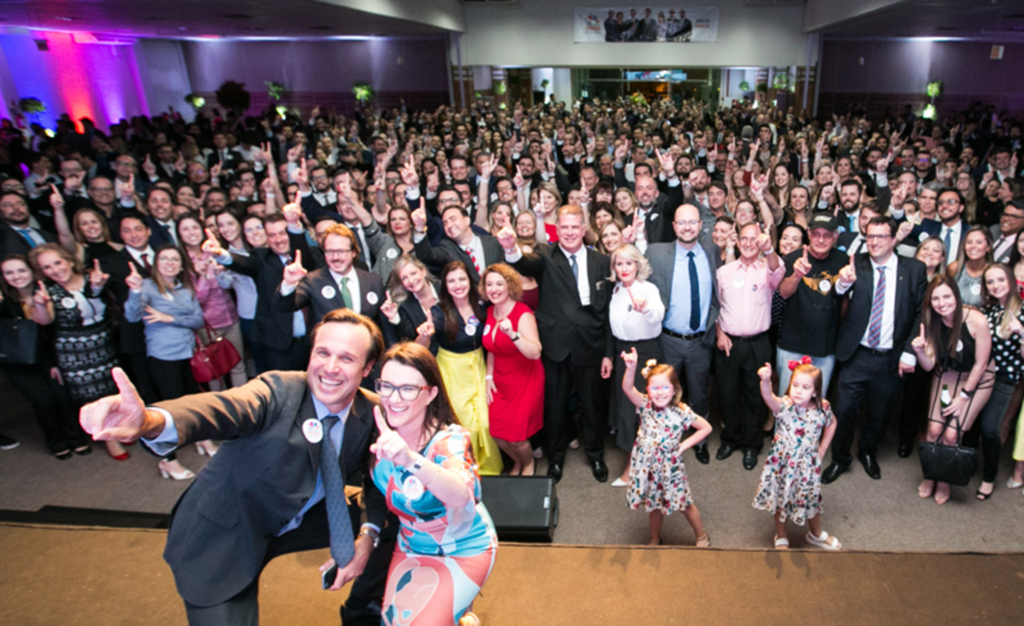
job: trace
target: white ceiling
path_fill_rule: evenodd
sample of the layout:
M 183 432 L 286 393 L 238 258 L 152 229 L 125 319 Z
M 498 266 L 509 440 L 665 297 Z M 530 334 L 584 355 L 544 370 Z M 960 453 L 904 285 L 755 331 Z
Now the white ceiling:
M 329 0 L 258 0 L 245 2 L 221 0 L 0 0 L 0 26 L 141 36 L 145 37 L 178 38 L 203 36 L 317 38 L 336 36 L 436 36 L 448 31 L 421 22 L 396 18 L 336 5 Z

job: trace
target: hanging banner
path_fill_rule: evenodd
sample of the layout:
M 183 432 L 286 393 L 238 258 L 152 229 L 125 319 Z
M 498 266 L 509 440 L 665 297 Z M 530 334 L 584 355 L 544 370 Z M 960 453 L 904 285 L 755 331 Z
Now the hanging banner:
M 666 42 L 689 43 L 717 42 L 719 7 L 670 8 L 666 7 L 633 7 L 607 8 L 574 8 L 574 43 Z

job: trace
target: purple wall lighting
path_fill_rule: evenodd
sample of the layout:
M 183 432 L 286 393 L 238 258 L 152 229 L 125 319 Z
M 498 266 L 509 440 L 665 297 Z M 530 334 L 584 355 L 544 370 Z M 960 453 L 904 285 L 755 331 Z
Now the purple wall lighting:
M 9 71 L 19 98 L 34 97 L 42 101 L 48 109 L 43 113 L 28 116 L 30 120 L 52 129 L 61 114 L 68 113 L 76 122 L 83 117 L 90 117 L 101 130 L 125 117 L 148 113 L 132 45 L 113 45 L 99 42 L 89 33 L 35 32 L 26 35 L 0 35 L 0 47 L 6 59 Z M 46 40 L 46 50 L 41 50 L 35 40 Z

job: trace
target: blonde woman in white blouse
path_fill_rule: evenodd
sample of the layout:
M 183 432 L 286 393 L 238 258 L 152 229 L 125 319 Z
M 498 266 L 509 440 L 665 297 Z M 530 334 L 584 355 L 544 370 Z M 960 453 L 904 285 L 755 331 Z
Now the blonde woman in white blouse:
M 665 309 L 657 287 L 646 280 L 651 275 L 651 265 L 634 245 L 626 244 L 616 249 L 611 255 L 612 275 L 608 278 L 615 283 L 609 310 L 610 327 L 616 342 L 616 355 L 636 349 L 639 363 L 645 363 L 650 359 L 662 359 L 658 338 L 661 332 Z M 623 394 L 622 385 L 612 385 L 611 408 L 609 414 L 610 425 L 615 431 L 617 445 L 628 452 L 632 450 L 637 430 L 636 406 Z M 616 357 L 614 374 L 610 380 L 621 380 L 625 372 L 624 360 Z M 620 487 L 628 485 L 628 463 L 621 476 L 613 482 L 612 486 Z M 644 388 L 645 382 L 640 372 L 642 368 L 637 368 L 636 388 Z

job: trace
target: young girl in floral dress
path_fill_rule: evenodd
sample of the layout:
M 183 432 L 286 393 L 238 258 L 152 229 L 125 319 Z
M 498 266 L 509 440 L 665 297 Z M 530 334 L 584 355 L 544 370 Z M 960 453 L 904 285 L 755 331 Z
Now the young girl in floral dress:
M 663 516 L 680 510 L 694 530 L 697 547 L 710 547 L 710 539 L 703 527 L 698 509 L 693 503 L 682 456 L 685 451 L 703 441 L 711 432 L 712 426 L 680 401 L 683 389 L 672 366 L 650 361 L 642 373 L 647 382 L 647 395 L 641 394 L 634 386 L 637 353 L 634 347 L 629 353 L 621 353 L 626 369 L 622 383 L 623 392 L 637 408 L 640 425 L 630 462 L 630 483 L 627 495 L 629 507 L 635 511 L 643 504 L 650 515 L 650 545 L 659 545 Z M 697 431 L 683 440 L 682 435 L 690 427 Z
M 820 370 L 811 364 L 808 356 L 800 361 L 790 361 L 790 368 L 793 372 L 788 392 L 781 399 L 772 393 L 771 366 L 767 363 L 759 371 L 763 399 L 776 418 L 776 427 L 772 448 L 765 463 L 758 491 L 753 502 L 755 508 L 773 513 L 776 527 L 774 545 L 776 549 L 785 550 L 789 548 L 785 522 L 790 519 L 800 525 L 808 523 L 810 530 L 806 536 L 807 543 L 828 550 L 838 550 L 842 547 L 838 539 L 821 529 L 821 459 L 831 442 L 837 425 L 828 403 L 822 396 L 822 376 Z

